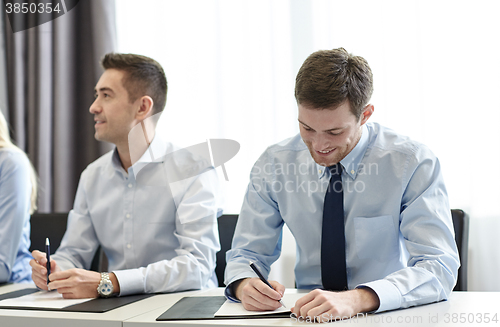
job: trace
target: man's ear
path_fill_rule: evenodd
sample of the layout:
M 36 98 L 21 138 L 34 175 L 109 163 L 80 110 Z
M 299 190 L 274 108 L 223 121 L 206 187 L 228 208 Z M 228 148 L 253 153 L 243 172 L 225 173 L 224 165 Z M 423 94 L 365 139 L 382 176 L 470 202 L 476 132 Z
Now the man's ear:
M 139 105 L 139 109 L 136 113 L 136 118 L 142 120 L 146 117 L 152 114 L 153 110 L 154 103 L 152 98 L 149 96 L 144 96 L 140 98 Z
M 360 125 L 362 125 L 366 123 L 373 113 L 374 111 L 374 106 L 371 104 L 367 104 L 369 105 L 366 105 L 361 114 L 360 119 Z

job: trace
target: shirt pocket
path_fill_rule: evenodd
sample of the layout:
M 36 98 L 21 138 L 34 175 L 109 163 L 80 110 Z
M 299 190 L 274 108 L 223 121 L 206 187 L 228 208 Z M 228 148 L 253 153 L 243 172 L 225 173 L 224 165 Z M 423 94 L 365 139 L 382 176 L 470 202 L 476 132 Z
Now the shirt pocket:
M 398 238 L 392 216 L 386 215 L 387 216 L 369 217 L 358 217 L 354 218 L 356 254 L 359 259 L 367 259 L 386 260 L 399 254 Z

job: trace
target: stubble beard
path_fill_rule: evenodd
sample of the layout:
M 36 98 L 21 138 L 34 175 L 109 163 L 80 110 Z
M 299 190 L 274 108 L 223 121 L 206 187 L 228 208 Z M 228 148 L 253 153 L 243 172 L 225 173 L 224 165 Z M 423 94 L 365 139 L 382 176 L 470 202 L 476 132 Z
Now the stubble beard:
M 360 128 L 360 131 L 356 137 L 356 141 L 352 144 L 354 144 L 350 150 L 348 150 L 343 148 L 337 147 L 331 157 L 322 157 L 324 158 L 318 156 L 313 148 L 311 143 L 306 143 L 309 151 L 314 161 L 318 164 L 325 167 L 330 167 L 338 163 L 346 157 L 354 148 L 357 144 L 361 138 L 362 133 Z

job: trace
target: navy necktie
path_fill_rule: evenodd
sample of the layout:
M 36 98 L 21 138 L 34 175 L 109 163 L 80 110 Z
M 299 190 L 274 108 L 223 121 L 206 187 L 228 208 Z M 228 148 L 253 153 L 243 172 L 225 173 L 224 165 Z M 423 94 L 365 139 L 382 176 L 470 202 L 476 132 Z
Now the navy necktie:
M 325 196 L 323 216 L 321 247 L 321 272 L 323 287 L 326 290 L 342 291 L 347 289 L 346 259 L 345 252 L 344 210 L 343 201 L 343 193 L 341 173 L 342 173 L 342 165 L 339 163 L 330 167 L 331 175 L 330 183 Z

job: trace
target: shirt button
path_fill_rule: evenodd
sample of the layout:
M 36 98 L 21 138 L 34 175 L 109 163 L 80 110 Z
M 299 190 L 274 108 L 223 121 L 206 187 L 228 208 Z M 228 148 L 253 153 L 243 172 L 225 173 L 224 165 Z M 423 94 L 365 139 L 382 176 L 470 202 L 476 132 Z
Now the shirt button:
M 132 184 L 128 184 L 128 187 L 131 188 L 134 186 Z
M 130 218 L 132 216 L 130 214 L 126 214 L 126 218 Z
M 127 243 L 127 248 L 130 249 L 132 247 L 130 243 L 128 245 Z
M 354 174 L 356 172 L 353 170 L 351 170 L 351 174 Z
M 319 170 L 319 174 L 322 174 L 322 170 Z

